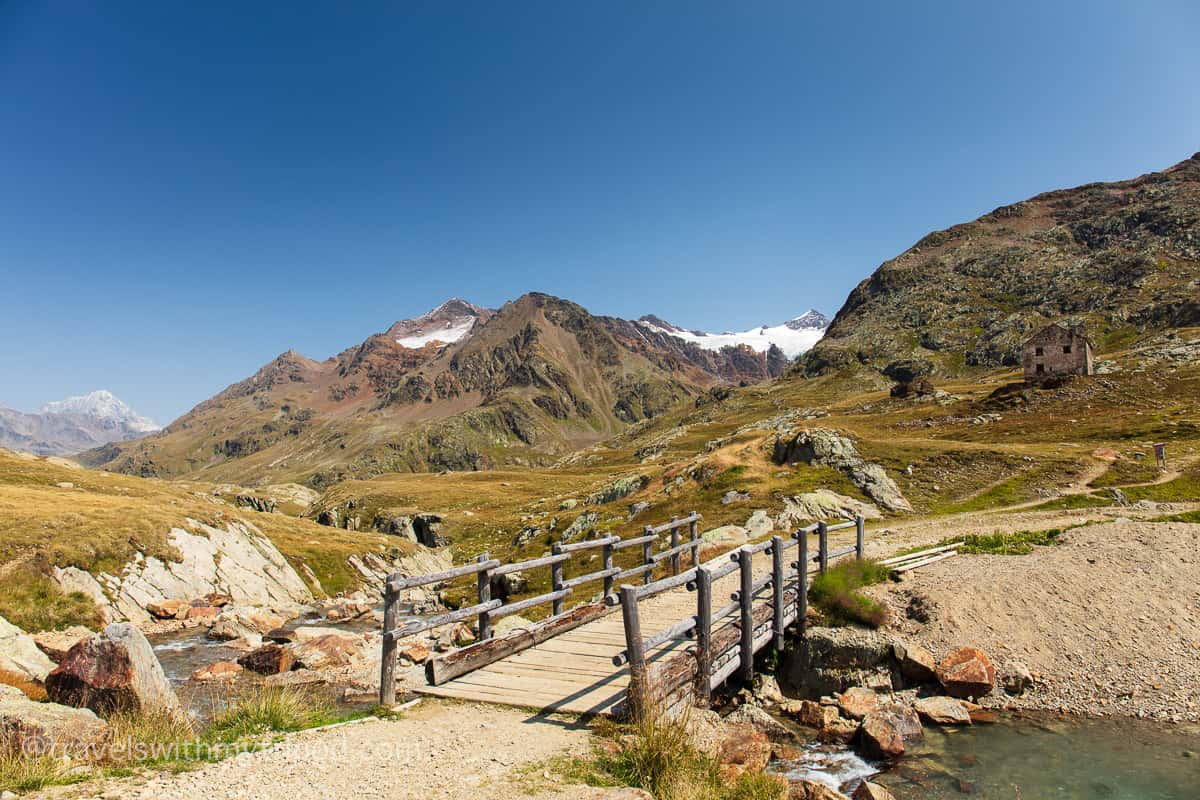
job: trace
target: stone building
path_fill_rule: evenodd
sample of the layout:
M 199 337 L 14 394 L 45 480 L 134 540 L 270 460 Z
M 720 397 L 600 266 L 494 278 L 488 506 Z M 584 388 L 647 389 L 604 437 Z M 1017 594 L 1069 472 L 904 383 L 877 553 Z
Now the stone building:
M 1091 375 L 1094 371 L 1092 345 L 1088 338 L 1077 330 L 1066 328 L 1058 324 L 1051 324 L 1036 333 L 1023 345 L 1023 368 L 1026 381 L 1035 383 L 1071 375 Z

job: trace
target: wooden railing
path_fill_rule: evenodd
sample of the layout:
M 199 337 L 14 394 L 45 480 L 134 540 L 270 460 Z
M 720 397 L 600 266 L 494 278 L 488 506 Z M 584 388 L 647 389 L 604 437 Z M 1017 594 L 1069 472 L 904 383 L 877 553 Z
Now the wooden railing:
M 831 525 L 821 522 L 797 530 L 788 540 L 778 535 L 762 543 L 747 545 L 684 573 L 643 587 L 621 586 L 619 595 L 627 648 L 612 659 L 615 666 L 629 666 L 628 711 L 635 717 L 654 707 L 670 707 L 679 702 L 681 694 L 690 694 L 696 704 L 707 707 L 712 691 L 736 673 L 748 683 L 754 676 L 754 655 L 769 643 L 782 650 L 787 628 L 794 623 L 797 635 L 803 637 L 807 613 L 808 575 L 814 561 L 818 572 L 826 572 L 831 561 L 850 554 L 862 559 L 865 545 L 865 522 L 861 515 L 853 521 Z M 638 601 L 678 585 L 678 578 L 685 577 L 687 588 L 696 592 L 697 612 L 651 637 L 642 637 Z M 645 655 L 649 650 L 681 637 L 695 638 L 696 644 L 690 651 L 650 666 Z M 714 583 L 734 572 L 739 572 L 738 589 L 730 594 L 731 601 L 715 609 Z M 830 551 L 828 534 L 852 527 L 856 529 L 856 544 Z M 771 556 L 771 571 L 760 578 L 754 578 L 754 556 L 761 554 Z M 815 532 L 818 537 L 817 553 L 809 556 L 809 537 Z M 796 549 L 797 559 L 785 567 L 787 553 Z
M 701 544 L 698 527 L 701 515 L 695 512 L 659 526 L 646 526 L 640 536 L 628 539 L 612 536 L 575 543 L 554 543 L 549 556 L 505 564 L 483 552 L 473 562 L 437 573 L 417 576 L 390 575 L 385 584 L 380 702 L 389 705 L 395 703 L 395 671 L 400 640 L 441 626 L 476 619 L 478 642 L 426 663 L 426 677 L 430 684 L 437 685 L 536 644 L 599 617 L 619 601 L 613 590 L 616 581 L 641 576 L 644 590 L 653 586 L 653 574 L 665 562 L 677 587 L 693 576 Z M 398 624 L 401 592 L 409 589 L 445 583 L 474 575 L 476 579 L 476 603 L 471 606 Z M 492 597 L 493 579 L 504 575 L 549 567 L 552 591 L 510 603 Z M 493 621 L 546 604 L 552 606 L 549 619 L 499 638 L 493 638 Z M 567 579 L 565 568 L 578 554 L 600 549 L 603 563 L 599 570 Z M 601 600 L 566 610 L 566 603 L 579 586 L 602 580 Z M 625 569 L 615 567 L 616 553 L 631 548 L 640 548 L 638 564 Z M 683 555 L 690 552 L 691 570 L 681 573 Z M 669 536 L 669 546 L 656 554 L 655 548 L 665 534 Z

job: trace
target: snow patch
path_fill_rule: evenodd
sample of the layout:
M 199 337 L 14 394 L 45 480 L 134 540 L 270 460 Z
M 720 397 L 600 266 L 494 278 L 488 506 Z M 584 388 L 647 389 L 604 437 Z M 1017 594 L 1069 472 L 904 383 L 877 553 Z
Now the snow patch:
M 671 335 L 710 350 L 717 350 L 726 346 L 746 345 L 757 352 L 766 352 L 773 343 L 790 359 L 800 355 L 812 348 L 823 336 L 828 323 L 818 312 L 810 311 L 801 316 L 777 326 L 764 326 L 746 331 L 715 334 L 698 331 L 690 331 L 674 326 L 666 327 L 644 319 L 637 323 L 655 331 Z
M 475 316 L 464 316 L 446 322 L 439 326 L 427 328 L 421 328 L 409 335 L 396 338 L 396 343 L 405 348 L 419 349 L 432 342 L 440 342 L 447 344 L 457 342 L 468 334 L 475 324 L 476 320 Z

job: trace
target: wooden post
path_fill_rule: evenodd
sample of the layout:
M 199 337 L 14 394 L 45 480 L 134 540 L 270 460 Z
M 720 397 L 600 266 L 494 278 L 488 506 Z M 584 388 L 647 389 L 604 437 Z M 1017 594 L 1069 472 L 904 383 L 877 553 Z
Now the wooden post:
M 635 587 L 625 585 L 620 588 L 621 604 L 630 674 L 627 694 L 630 716 L 635 720 L 642 719 L 648 710 L 649 688 L 647 684 L 647 674 L 637 601 L 637 591 Z
M 773 536 L 771 545 L 772 563 L 773 615 L 774 647 L 778 652 L 782 652 L 784 647 L 785 624 L 784 619 L 785 612 L 784 605 L 784 556 L 783 551 L 784 539 L 779 536 Z
M 386 706 L 393 706 L 396 701 L 395 671 L 396 667 L 398 643 L 389 637 L 389 632 L 395 628 L 397 624 L 399 591 L 385 585 L 384 600 L 384 617 L 382 625 L 383 640 L 382 649 L 380 692 L 380 704 Z
M 739 553 L 740 581 L 739 601 L 740 611 L 740 647 L 741 673 L 744 681 L 747 685 L 751 683 L 754 675 L 753 628 L 753 587 L 752 552 L 743 548 Z
M 828 526 L 824 521 L 818 522 L 819 570 L 822 575 L 828 570 L 829 559 L 828 556 L 829 551 L 828 546 Z
M 710 571 L 700 566 L 697 570 L 696 586 L 697 590 L 697 613 L 696 642 L 697 663 L 698 667 L 694 692 L 697 706 L 705 709 L 710 705 L 711 691 L 710 685 L 712 662 L 711 641 L 712 619 L 712 577 Z
M 613 568 L 613 556 L 614 552 L 612 543 L 603 545 L 602 552 L 603 568 L 606 572 L 610 572 Z M 603 599 L 605 600 L 613 594 L 614 584 L 614 576 L 608 573 L 603 580 Z
M 490 570 L 481 570 L 477 575 L 477 593 L 478 603 L 482 604 L 491 601 Z M 490 639 L 492 635 L 490 617 L 488 612 L 484 611 L 478 615 L 478 633 L 480 641 Z M 477 556 L 477 562 L 483 562 L 489 560 L 489 554 L 485 552 Z
M 858 561 L 864 559 L 865 543 L 865 519 L 861 513 L 856 516 L 856 557 Z
M 653 540 L 648 540 L 642 544 L 643 565 L 651 565 L 653 552 Z M 653 578 L 653 569 L 647 569 L 643 574 L 643 583 L 648 584 L 652 582 Z M 648 536 L 653 534 L 651 526 L 646 525 L 643 530 L 643 535 Z
M 689 533 L 690 541 L 694 544 L 691 550 L 692 562 L 692 567 L 699 566 L 699 541 L 698 520 L 695 518 L 697 514 L 693 511 L 691 515 L 693 518 L 689 526 Z
M 797 605 L 797 633 L 799 638 L 803 638 L 806 633 L 808 602 L 808 567 L 809 563 L 808 532 L 802 529 L 797 535 L 798 545 Z
M 677 517 L 673 515 L 671 519 L 671 532 L 670 540 L 672 549 L 676 547 L 680 544 L 680 537 L 678 528 L 676 527 Z M 676 552 L 671 555 L 670 559 L 672 575 L 678 575 L 680 570 L 681 558 L 681 554 Z
M 558 592 L 563 588 L 562 584 L 564 575 L 564 562 L 559 561 L 551 565 L 552 575 L 552 591 Z M 565 600 L 564 598 L 560 597 L 553 600 L 552 607 L 552 615 L 557 616 L 563 613 Z M 552 545 L 552 554 L 557 555 L 561 554 L 561 544 L 557 542 Z

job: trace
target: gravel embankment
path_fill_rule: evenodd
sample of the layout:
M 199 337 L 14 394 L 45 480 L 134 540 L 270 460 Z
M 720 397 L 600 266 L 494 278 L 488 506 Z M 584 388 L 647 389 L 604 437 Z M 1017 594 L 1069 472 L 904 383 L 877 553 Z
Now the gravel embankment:
M 993 697 L 992 703 L 1081 714 L 1128 716 L 1176 721 L 1200 722 L 1200 524 L 1117 522 L 1071 529 L 1060 545 L 1039 548 L 1025 556 L 968 555 L 951 558 L 913 572 L 901 583 L 873 587 L 871 591 L 890 605 L 896 630 L 915 639 L 939 656 L 958 646 L 977 646 L 998 662 L 1024 661 L 1038 680 L 1034 689 L 1017 698 Z M 927 624 L 911 619 L 906 612 L 914 595 L 923 598 L 932 613 Z

